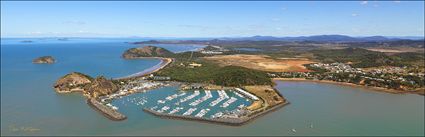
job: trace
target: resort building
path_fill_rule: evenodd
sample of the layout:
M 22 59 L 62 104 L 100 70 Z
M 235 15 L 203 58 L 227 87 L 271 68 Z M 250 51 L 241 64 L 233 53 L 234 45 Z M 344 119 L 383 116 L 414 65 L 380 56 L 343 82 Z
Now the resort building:
M 193 63 L 189 64 L 189 67 L 193 68 L 197 67 L 201 67 L 203 65 L 201 64 L 197 64 L 199 63 L 191 62 Z

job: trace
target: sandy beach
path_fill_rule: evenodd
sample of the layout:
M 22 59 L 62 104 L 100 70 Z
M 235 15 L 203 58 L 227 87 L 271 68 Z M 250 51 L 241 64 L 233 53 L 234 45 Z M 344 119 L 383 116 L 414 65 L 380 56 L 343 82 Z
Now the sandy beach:
M 130 78 L 138 77 L 148 75 L 158 71 L 166 66 L 172 62 L 173 60 L 174 59 L 170 58 L 154 57 L 140 57 L 135 59 L 158 59 L 162 60 L 156 65 L 152 67 L 141 71 L 130 75 L 118 78 L 115 78 L 115 80 L 120 80 Z

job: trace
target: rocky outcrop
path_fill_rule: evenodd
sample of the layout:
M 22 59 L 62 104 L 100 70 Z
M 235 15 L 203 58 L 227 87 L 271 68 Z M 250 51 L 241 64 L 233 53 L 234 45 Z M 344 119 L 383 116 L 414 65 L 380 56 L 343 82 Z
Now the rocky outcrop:
M 77 72 L 73 72 L 71 73 L 66 75 L 57 80 L 53 87 L 54 87 L 55 91 L 59 93 L 68 93 L 76 91 L 83 92 L 85 96 L 92 97 L 98 97 L 98 96 L 110 94 L 115 92 L 120 88 L 111 80 L 109 80 L 102 76 L 100 76 L 94 79 L 91 77 L 87 75 Z
M 54 58 L 51 56 L 41 56 L 43 57 L 39 57 L 33 60 L 33 63 L 38 64 L 51 64 L 56 62 Z
M 166 49 L 158 47 L 152 46 L 147 46 L 143 47 L 133 48 L 127 50 L 123 53 L 122 57 L 126 59 L 131 59 L 141 57 L 165 57 L 174 54 L 174 53 Z
M 94 97 L 97 97 L 103 95 L 107 95 L 113 93 L 118 90 L 118 86 L 111 81 L 102 76 L 101 76 L 99 77 L 98 77 L 91 82 L 91 84 L 87 85 L 85 88 L 85 89 L 88 93 Z
M 84 74 L 77 72 L 73 72 L 71 73 L 66 75 L 62 77 L 59 80 L 58 79 L 54 85 L 54 88 L 56 92 L 62 93 L 66 93 L 74 91 L 83 91 L 83 87 L 88 84 L 90 84 L 93 78 Z

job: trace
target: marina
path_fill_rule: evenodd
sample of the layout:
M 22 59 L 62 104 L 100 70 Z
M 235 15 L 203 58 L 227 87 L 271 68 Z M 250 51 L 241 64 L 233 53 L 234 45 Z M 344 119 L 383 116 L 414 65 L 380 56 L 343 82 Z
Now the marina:
M 117 98 L 110 103 L 114 106 L 125 106 L 132 105 L 139 106 L 140 110 L 148 109 L 157 113 L 175 115 L 187 116 L 210 119 L 211 118 L 218 118 L 227 115 L 234 114 L 230 112 L 235 112 L 239 110 L 244 110 L 248 106 L 252 104 L 252 100 L 240 94 L 234 90 L 220 90 L 200 90 L 188 90 L 184 91 L 180 90 L 171 91 L 161 94 L 149 92 L 139 92 L 135 94 L 127 96 L 124 98 Z M 241 114 L 236 116 L 242 116 Z

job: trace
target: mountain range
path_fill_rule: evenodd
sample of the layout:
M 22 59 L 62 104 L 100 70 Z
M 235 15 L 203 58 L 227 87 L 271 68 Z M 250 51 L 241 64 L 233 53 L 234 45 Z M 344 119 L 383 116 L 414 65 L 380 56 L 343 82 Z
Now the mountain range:
M 343 35 L 316 35 L 312 36 L 308 36 L 290 37 L 284 37 L 264 36 L 259 36 L 245 37 L 233 38 L 227 37 L 223 38 L 219 38 L 219 40 L 241 41 L 243 40 L 260 41 L 306 41 L 327 42 L 365 42 L 386 41 L 407 40 L 418 40 L 425 39 L 422 37 L 390 37 L 378 36 L 358 37 L 354 37 Z

